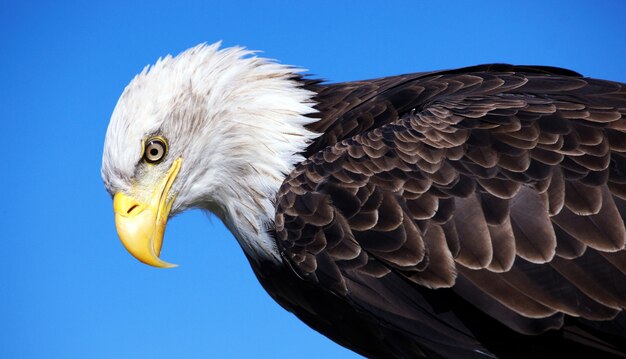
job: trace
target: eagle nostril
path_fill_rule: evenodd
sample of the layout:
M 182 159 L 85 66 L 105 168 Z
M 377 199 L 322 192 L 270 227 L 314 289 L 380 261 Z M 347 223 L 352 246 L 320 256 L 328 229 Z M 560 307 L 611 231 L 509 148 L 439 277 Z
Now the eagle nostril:
M 135 204 L 133 205 L 128 209 L 127 214 L 131 214 L 131 212 L 134 212 L 132 211 L 139 207 L 139 205 Z

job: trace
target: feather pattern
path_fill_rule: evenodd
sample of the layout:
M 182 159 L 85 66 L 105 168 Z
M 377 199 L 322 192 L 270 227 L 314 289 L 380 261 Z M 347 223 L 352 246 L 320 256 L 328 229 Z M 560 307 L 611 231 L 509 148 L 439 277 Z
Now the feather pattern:
M 418 74 L 333 85 L 310 84 L 317 95 L 320 120 L 309 127 L 321 135 L 305 152 L 307 159 L 292 171 L 277 194 L 276 230 L 282 254 L 299 275 L 357 305 L 365 300 L 359 293 L 362 288 L 376 285 L 381 294 L 392 289 L 380 287 L 383 279 L 401 277 L 419 287 L 443 290 L 447 287 L 515 333 L 538 334 L 561 328 L 567 316 L 610 322 L 625 308 L 624 214 L 616 203 L 626 198 L 626 163 L 623 159 L 626 125 L 626 87 L 621 84 L 591 79 L 561 69 L 492 65 L 445 72 Z M 342 233 L 331 242 L 349 241 L 350 257 L 329 247 L 309 245 L 316 233 Z M 304 218 L 303 230 L 294 232 L 290 227 L 294 217 Z M 436 343 L 425 347 L 441 354 L 451 349 Z M 308 255 L 317 265 L 300 265 L 297 259 Z M 357 292 L 350 282 L 355 275 L 362 279 Z M 400 305 L 390 296 L 382 307 Z M 306 203 L 299 205 L 288 198 L 295 196 Z M 341 232 L 331 232 L 329 228 L 340 226 Z M 624 333 L 603 329 L 618 336 Z

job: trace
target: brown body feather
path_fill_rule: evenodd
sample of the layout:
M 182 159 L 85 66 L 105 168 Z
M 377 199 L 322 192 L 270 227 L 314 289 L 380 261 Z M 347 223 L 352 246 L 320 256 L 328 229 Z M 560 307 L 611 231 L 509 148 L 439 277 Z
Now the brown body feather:
M 320 120 L 310 128 L 323 134 L 307 149 L 306 159 L 287 177 L 277 197 L 276 238 L 285 259 L 309 289 L 357 309 L 370 324 L 361 324 L 364 331 L 378 321 L 383 328 L 368 334 L 378 339 L 350 334 L 350 327 L 330 322 L 321 330 L 339 342 L 369 356 L 507 356 L 506 346 L 510 345 L 514 357 L 529 343 L 536 354 L 566 338 L 573 346 L 615 355 L 626 352 L 626 260 L 624 219 L 626 215 L 626 84 L 585 78 L 564 69 L 491 65 L 444 72 L 415 74 L 374 80 L 330 85 L 309 82 L 304 85 L 317 93 Z M 285 289 L 273 288 L 276 299 L 314 327 L 312 310 L 297 307 L 303 304 L 282 294 Z M 498 340 L 517 340 L 503 346 Z M 459 309 L 475 311 L 475 318 Z M 271 288 L 271 279 L 260 279 Z

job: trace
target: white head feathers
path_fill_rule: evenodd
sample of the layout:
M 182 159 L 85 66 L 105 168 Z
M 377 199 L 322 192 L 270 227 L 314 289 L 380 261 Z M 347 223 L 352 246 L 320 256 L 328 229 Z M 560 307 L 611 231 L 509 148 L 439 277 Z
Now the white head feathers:
M 254 52 L 237 47 L 219 50 L 219 44 L 200 45 L 185 51 L 176 57 L 168 56 L 147 67 L 131 81 L 123 93 L 113 113 L 106 136 L 101 175 L 109 192 L 128 191 L 132 185 L 144 185 L 164 171 L 141 164 L 142 141 L 151 136 L 157 135 L 165 137 L 169 143 L 168 155 L 162 166 L 166 170 L 175 158 L 182 157 L 182 169 L 171 190 L 176 197 L 171 214 L 193 207 L 209 209 L 220 216 L 237 238 L 246 252 L 254 258 L 260 256 L 280 260 L 272 239 L 262 229 L 274 219 L 273 198 L 286 175 L 302 158 L 298 155 L 316 135 L 303 127 L 314 120 L 306 115 L 314 112 L 311 92 L 301 88 L 294 77 L 300 70 L 265 59 L 254 57 Z

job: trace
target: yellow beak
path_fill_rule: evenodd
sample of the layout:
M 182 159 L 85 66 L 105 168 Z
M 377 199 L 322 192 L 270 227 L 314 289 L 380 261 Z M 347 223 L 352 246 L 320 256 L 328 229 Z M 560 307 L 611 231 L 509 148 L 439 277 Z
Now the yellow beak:
M 152 266 L 165 268 L 177 266 L 164 261 L 159 258 L 168 217 L 174 198 L 167 200 L 170 189 L 180 170 L 182 159 L 178 158 L 173 163 L 164 178 L 159 181 L 152 194 L 149 203 L 143 203 L 121 192 L 114 195 L 114 207 L 116 227 L 121 241 L 127 250 L 135 257 L 142 262 Z

